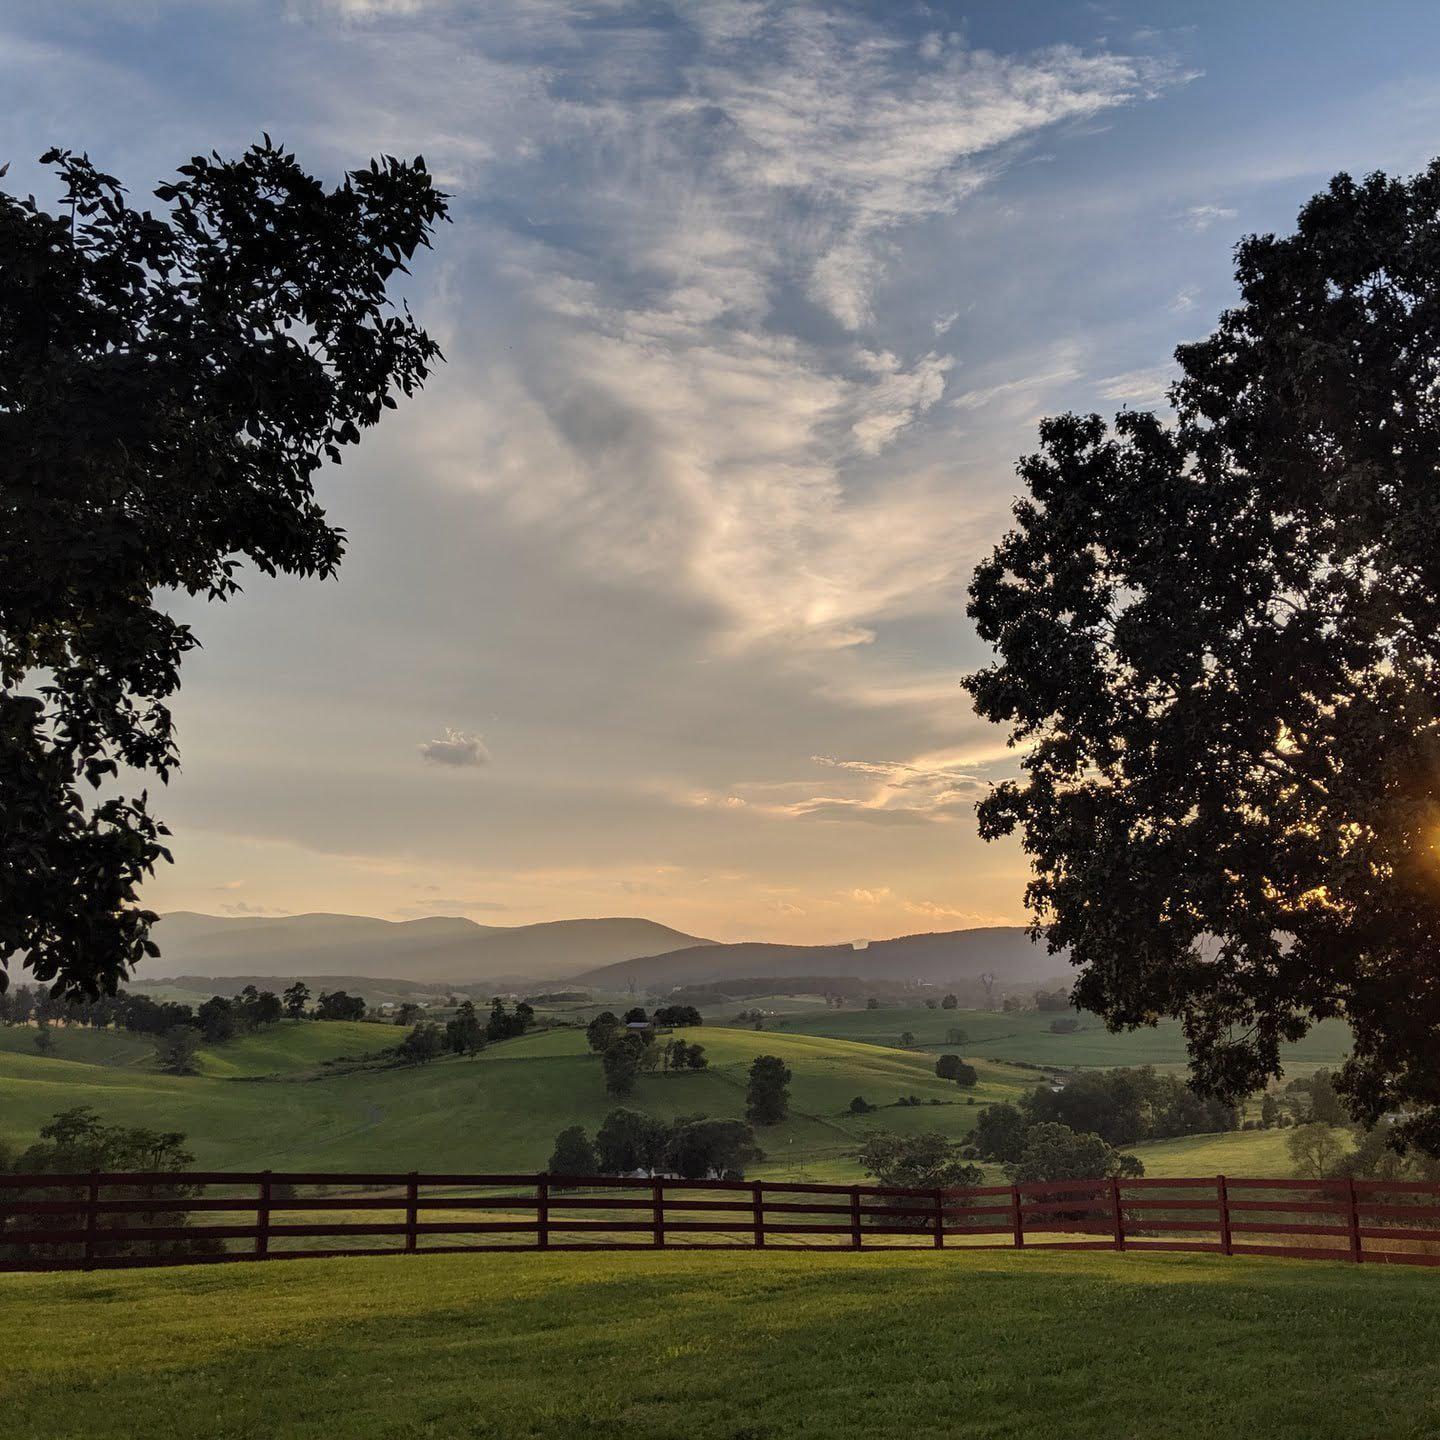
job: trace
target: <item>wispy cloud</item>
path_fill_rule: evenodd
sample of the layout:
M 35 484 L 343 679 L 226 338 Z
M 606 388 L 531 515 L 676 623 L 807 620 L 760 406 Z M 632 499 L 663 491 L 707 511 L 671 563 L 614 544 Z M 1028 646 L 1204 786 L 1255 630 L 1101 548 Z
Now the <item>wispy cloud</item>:
M 1168 365 L 1132 371 L 1104 378 L 1098 382 L 1098 392 L 1104 399 L 1136 407 L 1157 407 L 1166 403 L 1168 391 L 1176 376 L 1175 366 Z
M 1182 221 L 1190 229 L 1202 232 L 1221 222 L 1227 222 L 1236 219 L 1239 212 L 1232 208 L 1216 204 L 1201 204 L 1187 208 L 1183 213 Z

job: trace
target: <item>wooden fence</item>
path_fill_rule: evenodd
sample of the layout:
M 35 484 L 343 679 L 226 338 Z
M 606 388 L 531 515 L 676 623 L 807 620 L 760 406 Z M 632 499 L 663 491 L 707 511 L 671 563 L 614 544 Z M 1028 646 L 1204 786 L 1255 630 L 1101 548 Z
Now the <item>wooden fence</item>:
M 757 1181 L 708 1181 L 556 1175 L 170 1172 L 0 1175 L 0 1271 L 86 1269 L 342 1255 L 540 1249 L 780 1248 L 1013 1247 L 1191 1251 L 1440 1265 L 1440 1185 L 1392 1181 L 1204 1178 L 1081 1180 L 940 1190 Z

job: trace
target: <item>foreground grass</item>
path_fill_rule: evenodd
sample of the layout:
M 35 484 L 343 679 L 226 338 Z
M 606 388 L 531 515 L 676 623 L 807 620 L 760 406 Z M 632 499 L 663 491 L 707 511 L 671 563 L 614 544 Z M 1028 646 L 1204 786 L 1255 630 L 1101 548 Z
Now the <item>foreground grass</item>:
M 0 1277 L 0 1331 L 6 1338 L 0 1397 L 7 1440 L 206 1440 L 545 1436 L 750 1440 L 887 1435 L 1124 1440 L 1249 1435 L 1295 1440 L 1326 1434 L 1401 1439 L 1440 1433 L 1440 1276 L 1316 1263 L 1068 1254 L 770 1255 L 506 1255 L 300 1262 L 144 1273 Z

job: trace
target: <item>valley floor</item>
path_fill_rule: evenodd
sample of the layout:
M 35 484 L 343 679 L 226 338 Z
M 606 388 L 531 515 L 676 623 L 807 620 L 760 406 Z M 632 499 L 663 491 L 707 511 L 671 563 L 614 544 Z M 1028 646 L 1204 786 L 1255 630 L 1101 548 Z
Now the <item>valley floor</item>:
M 902 1435 L 1004 1440 L 1168 1440 L 1238 1436 L 1412 1440 L 1440 1434 L 1440 1274 L 1310 1262 L 1058 1253 L 790 1255 L 508 1255 L 296 1262 L 93 1275 L 0 1276 L 0 1405 L 7 1440 L 309 1440 L 398 1440 L 567 1436 L 567 1440 L 805 1440 Z

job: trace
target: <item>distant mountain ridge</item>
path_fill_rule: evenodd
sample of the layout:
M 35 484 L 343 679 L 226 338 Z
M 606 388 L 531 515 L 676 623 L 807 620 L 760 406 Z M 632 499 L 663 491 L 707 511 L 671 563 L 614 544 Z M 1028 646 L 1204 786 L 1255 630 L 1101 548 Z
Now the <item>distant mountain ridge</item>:
M 580 972 L 636 957 L 714 943 L 640 917 L 612 917 L 558 921 L 511 927 L 483 925 L 461 917 L 440 916 L 399 922 L 351 915 L 313 914 L 278 917 L 220 917 L 187 912 L 164 914 L 152 930 L 161 957 L 142 962 L 134 979 L 139 983 L 176 976 L 360 976 L 460 984 L 509 979 L 569 979 Z
M 1044 945 L 1033 942 L 1023 927 L 989 927 L 912 935 L 872 942 L 859 950 L 851 945 L 805 946 L 752 942 L 696 945 L 666 953 L 609 964 L 574 976 L 575 982 L 603 989 L 647 989 L 653 992 L 680 986 L 753 976 L 844 976 L 937 984 L 978 979 L 983 973 L 993 973 L 1001 984 L 1035 983 L 1064 975 L 1068 967 L 1064 957 L 1050 954 Z

